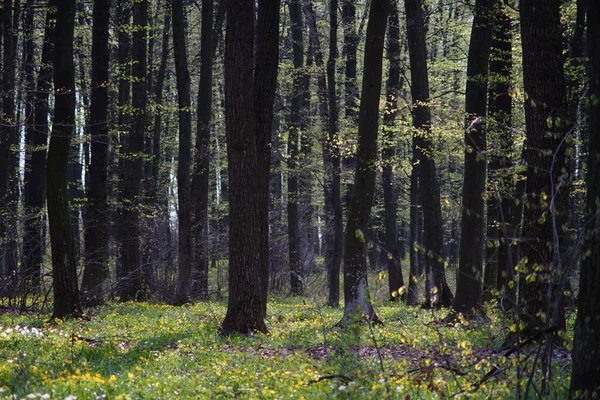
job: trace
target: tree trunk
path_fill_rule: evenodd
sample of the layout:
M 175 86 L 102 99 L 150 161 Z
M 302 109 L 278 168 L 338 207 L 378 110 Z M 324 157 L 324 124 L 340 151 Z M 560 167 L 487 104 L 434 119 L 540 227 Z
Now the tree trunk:
M 190 78 L 187 63 L 187 55 L 185 39 L 186 20 L 183 0 L 172 0 L 173 36 L 177 83 L 178 101 L 179 139 L 179 149 L 177 175 L 178 191 L 179 255 L 178 259 L 179 285 L 177 302 L 181 303 L 187 301 L 190 294 L 192 273 L 192 254 L 190 186 L 191 138 L 191 107 Z
M 140 193 L 140 184 L 143 173 L 143 158 L 147 95 L 146 88 L 146 33 L 148 6 L 147 0 L 142 0 L 133 4 L 133 25 L 137 27 L 132 36 L 132 75 L 133 79 L 132 90 L 132 103 L 133 122 L 130 134 L 126 141 L 125 162 L 125 167 L 121 190 L 124 203 L 122 207 L 121 267 L 119 277 L 119 293 L 122 301 L 132 300 L 143 295 L 142 290 L 142 275 L 140 259 L 140 234 L 139 223 L 140 211 L 138 205 Z
M 582 263 L 579 287 L 579 300 L 575 330 L 572 358 L 573 362 L 571 381 L 571 395 L 577 398 L 589 399 L 600 396 L 600 293 L 598 289 L 600 282 L 600 223 L 598 217 L 600 194 L 600 8 L 600 3 L 591 0 L 587 14 L 588 34 L 588 44 L 590 61 L 589 76 L 589 116 L 590 142 L 589 146 L 587 186 L 587 208 L 586 213 L 588 221 L 585 249 L 589 254 Z
M 83 302 L 88 306 L 96 306 L 104 303 L 103 285 L 108 276 L 108 244 L 109 240 L 108 221 L 107 186 L 108 148 L 109 139 L 108 124 L 108 91 L 107 84 L 109 77 L 109 59 L 110 55 L 109 44 L 110 0 L 95 0 L 93 10 L 91 96 L 89 125 L 88 130 L 91 137 L 91 161 L 88 171 L 88 203 L 86 212 L 85 246 L 86 251 L 85 266 L 82 283 Z
M 227 3 L 225 54 L 225 110 L 228 158 L 229 203 L 229 294 L 227 314 L 219 330 L 222 335 L 236 332 L 247 334 L 257 331 L 268 332 L 265 323 L 268 280 L 268 199 L 271 133 L 278 61 L 279 25 L 279 0 L 259 0 L 256 39 L 254 23 L 254 0 L 241 0 Z M 254 43 L 258 44 L 254 61 Z
M 567 105 L 562 52 L 562 36 L 559 11 L 560 0 L 529 0 L 520 2 L 521 29 L 523 52 L 523 78 L 527 99 L 525 103 L 526 137 L 523 158 L 527 165 L 527 206 L 524 211 L 522 239 L 527 245 L 522 247 L 522 284 L 519 288 L 521 312 L 520 318 L 526 325 L 526 330 L 538 330 L 545 326 L 564 328 L 564 310 L 562 306 L 563 289 L 555 285 L 560 271 L 560 254 L 558 246 L 558 232 L 562 226 L 557 226 L 558 214 L 566 211 L 561 206 L 559 199 L 562 184 L 561 169 L 569 167 L 565 163 L 565 148 L 562 142 L 565 138 Z
M 213 56 L 216 46 L 213 42 L 214 8 L 214 0 L 202 0 L 202 9 L 200 79 L 197 106 L 197 125 L 194 161 L 191 192 L 193 224 L 192 229 L 192 242 L 194 246 L 192 258 L 196 285 L 195 292 L 204 300 L 208 295 L 208 216 L 209 194 L 210 144 L 212 110 Z
M 465 159 L 462 210 L 462 220 L 456 295 L 454 311 L 465 314 L 471 314 L 481 306 L 482 282 L 483 278 L 484 222 L 486 182 L 486 129 L 488 65 L 493 31 L 493 13 L 495 0 L 476 0 L 467 65 L 467 79 L 465 107 L 467 118 L 465 133 Z
M 55 98 L 54 121 L 47 159 L 47 183 L 48 213 L 52 254 L 52 264 L 54 299 L 53 318 L 78 317 L 83 313 L 78 290 L 74 243 L 67 197 L 68 188 L 67 171 L 68 155 L 75 122 L 75 95 L 73 49 L 75 0 L 59 1 L 57 12 L 61 17 L 56 22 L 54 73 Z
M 382 175 L 384 202 L 385 248 L 387 255 L 387 264 L 390 299 L 398 298 L 398 290 L 404 286 L 401 267 L 401 261 L 397 228 L 397 191 L 395 187 L 393 167 L 395 163 L 396 152 L 395 147 L 394 123 L 398 112 L 398 98 L 402 86 L 400 64 L 400 40 L 399 19 L 397 1 L 392 0 L 389 18 L 388 41 L 387 55 L 390 61 L 386 93 L 386 107 L 383 119 L 384 125 L 383 129 L 382 156 L 383 171 Z
M 304 70 L 304 57 L 303 24 L 300 0 L 293 0 L 288 4 L 289 9 L 292 38 L 294 68 L 293 87 L 293 92 L 290 113 L 290 123 L 288 141 L 288 235 L 291 295 L 303 295 L 303 264 L 300 257 L 301 245 L 302 240 L 300 226 L 300 212 L 299 169 L 300 153 L 299 144 L 305 109 L 303 99 L 304 95 L 303 90 Z
M 440 305 L 448 307 L 452 304 L 453 297 L 446 280 L 443 259 L 443 236 L 439 185 L 437 179 L 436 166 L 433 158 L 434 148 L 431 138 L 431 115 L 429 105 L 429 82 L 427 68 L 427 54 L 423 21 L 422 7 L 419 0 L 409 0 L 405 2 L 407 23 L 407 35 L 409 46 L 409 54 L 411 69 L 411 91 L 413 106 L 413 126 L 421 132 L 417 135 L 413 135 L 413 149 L 415 156 L 413 167 L 418 163 L 419 180 L 418 184 L 423 213 L 423 239 L 424 267 L 426 275 L 431 278 L 431 290 L 437 289 L 435 296 Z M 427 292 L 426 297 L 431 293 Z
M 345 305 L 342 323 L 347 324 L 360 319 L 376 322 L 378 318 L 369 298 L 368 289 L 366 259 L 366 234 L 375 191 L 376 180 L 377 144 L 379 109 L 382 79 L 382 64 L 386 25 L 390 6 L 390 0 L 373 0 L 370 11 L 365 50 L 362 93 L 359 116 L 359 136 L 357 158 L 355 173 L 355 190 L 353 191 L 345 237 L 344 266 L 344 291 Z

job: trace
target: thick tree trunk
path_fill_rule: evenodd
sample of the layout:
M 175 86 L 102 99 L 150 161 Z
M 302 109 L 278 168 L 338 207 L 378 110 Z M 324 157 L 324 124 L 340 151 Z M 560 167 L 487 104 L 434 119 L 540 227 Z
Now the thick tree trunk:
M 202 0 L 202 9 L 200 79 L 197 106 L 197 125 L 194 161 L 191 192 L 193 225 L 192 230 L 193 256 L 192 254 L 194 279 L 196 285 L 194 292 L 201 298 L 207 298 L 208 294 L 208 220 L 209 190 L 210 146 L 212 112 L 213 56 L 216 46 L 213 42 L 214 8 L 214 0 Z
M 55 100 L 54 121 L 46 165 L 47 169 L 46 177 L 47 181 L 48 213 L 52 251 L 52 264 L 54 299 L 53 318 L 78 317 L 83 314 L 78 289 L 74 244 L 72 233 L 68 197 L 67 164 L 71 138 L 73 134 L 75 122 L 75 95 L 73 49 L 75 6 L 75 0 L 59 1 L 57 15 L 61 16 L 56 22 L 54 74 Z
M 88 202 L 85 223 L 85 267 L 82 283 L 83 300 L 87 306 L 96 306 L 104 303 L 103 285 L 108 276 L 108 244 L 109 240 L 108 223 L 107 184 L 108 152 L 109 135 L 108 128 L 108 91 L 107 84 L 109 77 L 109 61 L 110 53 L 109 44 L 110 0 L 95 0 L 93 11 L 91 93 L 90 114 L 88 131 L 91 137 L 91 161 L 88 171 Z
M 177 83 L 178 100 L 179 140 L 179 149 L 177 175 L 178 189 L 179 256 L 178 261 L 179 283 L 177 299 L 179 303 L 187 301 L 190 294 L 192 273 L 192 252 L 190 187 L 191 139 L 191 107 L 190 78 L 187 65 L 186 36 L 185 30 L 186 20 L 183 0 L 172 0 L 173 36 Z
M 126 141 L 124 177 L 122 183 L 122 191 L 123 202 L 122 207 L 121 266 L 118 277 L 119 283 L 119 293 L 122 301 L 132 300 L 143 295 L 140 255 L 140 232 L 139 225 L 140 211 L 138 206 L 140 199 L 140 184 L 143 173 L 144 136 L 146 124 L 146 104 L 147 100 L 146 83 L 146 32 L 148 8 L 148 0 L 142 0 L 133 4 L 133 25 L 137 27 L 132 36 L 132 77 L 134 78 L 132 86 L 132 104 L 133 121 L 131 131 Z
M 441 214 L 440 193 L 435 162 L 433 158 L 434 148 L 431 138 L 431 114 L 429 106 L 429 82 L 427 68 L 427 54 L 423 21 L 422 7 L 419 0 L 409 0 L 405 2 L 407 23 L 407 33 L 411 71 L 411 91 L 413 106 L 413 126 L 421 132 L 417 135 L 413 135 L 413 149 L 415 156 L 413 167 L 418 163 L 419 180 L 418 184 L 423 213 L 423 238 L 424 268 L 426 274 L 431 281 L 430 289 L 437 288 L 436 300 L 442 306 L 449 307 L 452 303 L 453 297 L 446 280 L 443 259 L 443 227 Z
M 398 98 L 402 86 L 400 66 L 400 40 L 399 19 L 397 1 L 392 0 L 389 18 L 388 41 L 387 54 L 390 62 L 386 92 L 386 107 L 383 119 L 384 125 L 382 147 L 382 159 L 383 169 L 382 174 L 384 205 L 385 249 L 387 256 L 387 263 L 389 290 L 392 299 L 398 298 L 398 289 L 404 286 L 401 268 L 401 259 L 398 239 L 397 224 L 397 192 L 395 185 L 393 167 L 395 163 L 395 137 L 393 128 L 397 114 Z
M 357 158 L 355 173 L 355 190 L 353 191 L 345 237 L 344 266 L 344 291 L 345 305 L 342 323 L 347 324 L 357 320 L 365 319 L 375 323 L 378 318 L 369 298 L 368 289 L 366 261 L 366 234 L 376 186 L 377 139 L 378 131 L 379 108 L 382 80 L 382 63 L 385 32 L 390 6 L 390 0 L 374 0 L 370 10 L 365 50 L 362 93 L 359 116 L 359 136 Z
M 495 0 L 476 0 L 467 65 L 467 79 L 465 109 L 467 116 L 465 135 L 465 159 L 462 210 L 461 236 L 459 254 L 459 270 L 457 278 L 457 286 L 454 310 L 460 313 L 469 314 L 481 306 L 482 282 L 483 278 L 484 224 L 486 181 L 486 136 L 487 90 L 489 59 L 493 29 L 493 13 Z
M 600 41 L 600 3 L 591 0 L 587 15 L 588 21 L 588 45 L 590 61 L 589 78 L 589 105 L 589 124 L 590 130 L 589 159 L 587 182 L 587 206 L 586 215 L 588 220 L 585 250 L 591 253 L 583 260 L 579 286 L 579 300 L 572 357 L 573 363 L 571 382 L 571 394 L 576 398 L 583 398 L 588 399 L 600 396 L 600 293 L 598 289 L 600 282 L 600 222 L 598 215 L 600 196 Z
M 268 332 L 265 323 L 268 280 L 268 199 L 271 133 L 278 61 L 279 0 L 259 0 L 256 39 L 254 27 L 255 14 L 253 0 L 241 0 L 227 3 L 225 54 L 225 109 L 228 158 L 229 200 L 229 294 L 227 314 L 219 330 L 222 335 L 236 332 L 247 334 L 257 331 Z M 257 43 L 256 56 L 254 60 L 254 47 Z
M 564 211 L 559 200 L 562 190 L 561 169 L 569 167 L 565 163 L 565 147 L 563 142 L 566 131 L 567 98 L 566 94 L 561 44 L 562 36 L 560 21 L 560 0 L 529 0 L 520 2 L 521 29 L 523 50 L 523 77 L 527 100 L 525 104 L 526 136 L 523 158 L 527 165 L 527 195 L 522 234 L 525 244 L 522 248 L 523 264 L 521 268 L 522 278 L 519 293 L 520 315 L 528 330 L 536 330 L 546 326 L 564 328 L 563 289 L 556 285 L 560 267 L 560 254 L 558 246 L 558 237 L 561 226 L 556 223 Z

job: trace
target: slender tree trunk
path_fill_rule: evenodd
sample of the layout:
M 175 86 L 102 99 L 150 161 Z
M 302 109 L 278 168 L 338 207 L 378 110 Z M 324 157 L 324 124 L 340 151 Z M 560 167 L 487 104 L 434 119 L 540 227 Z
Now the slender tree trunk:
M 344 289 L 345 305 L 342 323 L 347 324 L 362 318 L 372 322 L 377 322 L 378 318 L 369 298 L 368 291 L 366 260 L 366 234 L 375 191 L 376 177 L 377 143 L 379 108 L 382 80 L 382 64 L 386 25 L 389 13 L 390 0 L 373 0 L 370 11 L 365 50 L 362 93 L 359 116 L 359 136 L 357 158 L 355 173 L 355 187 L 350 205 L 348 221 L 346 229 L 344 260 Z
M 148 5 L 147 0 L 142 0 L 133 4 L 133 25 L 137 27 L 132 36 L 132 75 L 134 79 L 132 86 L 132 102 L 133 124 L 126 145 L 125 157 L 126 157 L 124 176 L 122 184 L 122 196 L 124 201 L 122 212 L 122 222 L 121 273 L 118 277 L 120 286 L 119 293 L 122 301 L 132 300 L 142 295 L 142 275 L 140 259 L 140 231 L 139 227 L 140 211 L 138 206 L 140 193 L 140 184 L 143 173 L 143 164 L 144 134 L 146 126 L 146 104 L 147 100 L 146 83 L 146 36 Z
M 301 295 L 303 291 L 303 265 L 300 255 L 301 246 L 300 213 L 299 171 L 300 151 L 299 145 L 305 110 L 303 106 L 304 55 L 303 24 L 300 0 L 293 0 L 288 4 L 289 8 L 292 40 L 294 67 L 293 92 L 290 113 L 290 124 L 288 136 L 288 236 L 291 295 Z
M 90 114 L 88 131 L 91 137 L 91 161 L 88 171 L 88 203 L 85 215 L 85 247 L 86 251 L 85 266 L 82 283 L 83 300 L 87 306 L 96 306 L 104 303 L 104 294 L 103 289 L 104 283 L 108 276 L 108 244 L 109 240 L 108 221 L 107 186 L 108 152 L 109 137 L 108 126 L 108 88 L 110 51 L 109 46 L 110 0 L 95 0 L 93 11 L 91 91 Z
M 54 299 L 53 318 L 78 317 L 83 313 L 78 290 L 74 243 L 67 197 L 68 186 L 67 173 L 68 154 L 75 123 L 75 95 L 73 49 L 75 6 L 75 0 L 63 0 L 58 3 L 57 15 L 61 16 L 56 23 L 54 73 L 55 100 L 54 121 L 46 165 L 47 169 L 46 179 L 47 183 L 48 213 L 52 251 L 52 264 Z
M 213 0 L 202 0 L 202 7 L 200 79 L 197 106 L 197 125 L 195 150 L 195 159 L 192 180 L 192 208 L 193 220 L 192 233 L 194 248 L 193 258 L 195 279 L 197 286 L 197 294 L 202 298 L 207 298 L 208 294 L 208 225 L 210 145 L 212 111 L 213 57 L 215 46 L 213 38 L 214 12 Z
M 179 254 L 178 260 L 179 266 L 179 276 L 178 302 L 186 302 L 190 294 L 192 273 L 192 251 L 190 190 L 191 136 L 191 107 L 190 78 L 187 63 L 187 56 L 185 38 L 186 19 L 183 0 L 172 0 L 173 34 L 175 63 L 177 80 L 179 129 L 179 152 L 177 173 L 178 189 Z
M 389 18 L 388 41 L 387 54 L 390 61 L 386 93 L 386 108 L 383 119 L 384 123 L 382 150 L 382 160 L 383 168 L 382 175 L 384 202 L 385 250 L 387 254 L 387 264 L 389 288 L 391 299 L 397 298 L 399 289 L 404 286 L 401 268 L 401 261 L 397 228 L 397 193 L 395 185 L 393 168 L 396 156 L 394 131 L 393 127 L 396 119 L 399 93 L 403 83 L 400 78 L 400 40 L 399 19 L 397 1 L 392 0 Z
M 579 287 L 579 299 L 572 356 L 573 360 L 573 365 L 570 390 L 573 397 L 578 398 L 589 399 L 600 396 L 600 293 L 598 289 L 600 282 L 600 225 L 598 218 L 598 212 L 600 196 L 600 12 L 600 3 L 591 0 L 587 14 L 588 38 L 588 45 L 590 61 L 589 76 L 589 119 L 590 134 L 588 175 L 587 179 L 587 207 L 586 214 L 589 224 L 586 228 L 587 232 L 585 249 L 589 254 L 582 263 Z
M 418 289 L 417 284 L 421 274 L 419 266 L 419 259 L 417 249 L 419 227 L 419 208 L 421 208 L 419 182 L 420 171 L 421 166 L 417 158 L 416 143 L 413 136 L 412 145 L 412 160 L 411 158 L 412 168 L 410 179 L 410 206 L 409 248 L 409 262 L 410 264 L 408 289 L 406 301 L 408 306 L 416 306 L 418 301 Z
M 495 0 L 476 0 L 467 65 L 467 79 L 465 109 L 468 117 L 465 132 L 465 159 L 462 210 L 462 221 L 456 296 L 454 308 L 458 313 L 469 314 L 481 306 L 482 281 L 483 277 L 484 223 L 486 180 L 486 128 L 488 67 L 493 29 L 493 13 Z
M 409 46 L 409 54 L 411 69 L 411 90 L 413 106 L 413 126 L 421 131 L 419 135 L 413 135 L 413 149 L 415 156 L 413 167 L 418 163 L 419 180 L 418 184 L 423 213 L 423 245 L 425 273 L 431 278 L 431 289 L 437 288 L 436 298 L 440 305 L 448 307 L 452 304 L 453 297 L 446 280 L 444 266 L 442 258 L 443 252 L 443 236 L 439 185 L 437 179 L 436 166 L 433 158 L 434 148 L 431 137 L 431 115 L 429 105 L 429 82 L 427 68 L 427 54 L 421 4 L 419 0 L 409 0 L 405 2 L 407 23 L 407 35 Z

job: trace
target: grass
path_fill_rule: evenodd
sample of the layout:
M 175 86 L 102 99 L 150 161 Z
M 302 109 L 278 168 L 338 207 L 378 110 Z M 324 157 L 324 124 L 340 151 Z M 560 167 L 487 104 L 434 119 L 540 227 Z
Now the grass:
M 516 398 L 523 395 L 529 382 L 529 392 L 534 398 L 541 385 L 537 366 L 532 366 L 538 346 L 527 348 L 518 356 L 507 359 L 493 353 L 512 324 L 493 310 L 488 310 L 489 320 L 448 326 L 439 322 L 445 315 L 445 311 L 425 311 L 398 304 L 380 303 L 376 309 L 386 325 L 379 327 L 360 326 L 343 329 L 334 327 L 341 317 L 341 310 L 324 307 L 314 301 L 307 304 L 302 298 L 269 302 L 268 315 L 269 335 L 218 337 L 215 332 L 226 311 L 226 303 L 209 302 L 180 307 L 143 303 L 112 304 L 90 311 L 90 320 L 77 320 L 48 324 L 49 315 L 8 313 L 0 316 L 0 377 L 0 398 L 121 399 L 224 398 L 281 399 L 374 398 L 424 399 L 435 398 Z M 571 362 L 565 351 L 557 352 L 553 365 L 551 383 L 546 396 L 552 398 L 566 397 Z M 494 365 L 501 372 L 476 386 Z

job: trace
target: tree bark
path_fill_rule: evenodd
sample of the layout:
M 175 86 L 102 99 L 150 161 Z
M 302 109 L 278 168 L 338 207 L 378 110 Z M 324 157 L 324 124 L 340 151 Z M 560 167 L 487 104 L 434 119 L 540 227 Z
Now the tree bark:
M 227 3 L 226 39 L 225 44 L 225 108 L 228 162 L 229 194 L 229 294 L 227 314 L 219 329 L 220 333 L 225 335 L 234 332 L 249 334 L 256 332 L 268 332 L 265 324 L 268 280 L 268 199 L 271 133 L 278 61 L 279 25 L 279 0 L 259 0 L 256 36 L 254 23 L 255 17 L 253 0 L 242 0 Z M 254 46 L 256 42 L 256 61 L 254 57 Z
M 481 306 L 483 271 L 485 193 L 486 189 L 486 138 L 487 88 L 491 42 L 493 30 L 493 13 L 495 0 L 476 0 L 467 65 L 467 80 L 465 106 L 467 117 L 465 133 L 465 160 L 462 207 L 462 220 L 456 295 L 454 311 L 465 314 L 471 314 Z
M 395 145 L 394 123 L 398 112 L 398 99 L 402 85 L 400 65 L 400 40 L 399 19 L 397 1 L 392 0 L 391 5 L 389 19 L 387 57 L 390 60 L 386 93 L 386 106 L 383 118 L 384 125 L 383 130 L 382 157 L 383 170 L 382 175 L 384 202 L 385 250 L 387 254 L 387 263 L 389 290 L 391 299 L 397 298 L 399 289 L 404 286 L 401 267 L 401 261 L 397 228 L 397 192 L 395 185 L 393 168 L 396 156 Z
M 365 50 L 362 92 L 359 116 L 359 136 L 357 158 L 355 173 L 355 190 L 353 191 L 345 237 L 344 266 L 344 292 L 345 304 L 342 324 L 347 324 L 362 318 L 372 322 L 377 322 L 378 318 L 369 298 L 368 289 L 366 259 L 366 234 L 375 191 L 376 177 L 377 143 L 379 108 L 382 80 L 382 63 L 385 32 L 390 6 L 390 0 L 373 0 L 370 10 Z
M 586 238 L 585 249 L 589 254 L 582 263 L 579 287 L 579 300 L 575 330 L 572 356 L 573 360 L 573 366 L 571 378 L 571 395 L 576 398 L 589 399 L 600 396 L 600 293 L 598 289 L 600 282 L 600 222 L 598 215 L 600 196 L 600 3 L 591 0 L 587 14 L 588 38 L 588 45 L 590 61 L 589 76 L 589 117 L 590 141 L 589 146 L 587 186 L 587 206 L 586 215 L 589 222 L 586 228 Z
M 108 244 L 109 240 L 108 223 L 107 180 L 109 132 L 108 131 L 108 88 L 110 51 L 109 46 L 110 0 L 96 0 L 93 7 L 91 93 L 89 126 L 88 130 L 91 137 L 91 160 L 88 171 L 88 201 L 85 222 L 86 226 L 84 239 L 86 252 L 84 273 L 82 283 L 83 302 L 88 306 L 96 306 L 104 303 L 103 285 L 108 276 Z
M 413 106 L 413 125 L 420 133 L 413 135 L 413 150 L 415 154 L 413 168 L 418 164 L 419 179 L 418 184 L 423 213 L 423 240 L 424 264 L 426 276 L 431 280 L 430 289 L 437 288 L 436 298 L 440 305 L 448 307 L 452 304 L 453 297 L 446 280 L 443 259 L 443 236 L 439 185 L 437 179 L 436 166 L 433 158 L 434 148 L 431 138 L 431 114 L 429 104 L 429 81 L 427 69 L 427 52 L 426 48 L 422 6 L 420 0 L 409 0 L 405 2 L 407 23 L 407 33 L 411 71 L 411 91 Z M 427 292 L 426 297 L 431 294 Z
M 78 289 L 74 244 L 68 200 L 67 164 L 71 138 L 73 134 L 75 121 L 75 95 L 73 49 L 75 6 L 75 0 L 59 1 L 57 12 L 61 16 L 56 23 L 54 73 L 54 86 L 55 98 L 54 121 L 46 165 L 48 213 L 52 251 L 52 263 L 54 302 L 53 318 L 78 317 L 83 314 Z
M 527 166 L 527 197 L 523 220 L 522 240 L 528 245 L 522 246 L 521 284 L 519 290 L 520 317 L 529 331 L 540 329 L 545 326 L 564 328 L 564 310 L 562 306 L 563 289 L 556 285 L 560 267 L 560 254 L 558 246 L 558 232 L 561 228 L 556 222 L 564 210 L 558 200 L 562 190 L 561 169 L 565 167 L 565 140 L 567 103 L 561 46 L 562 36 L 559 11 L 560 0 L 530 0 L 520 2 L 521 29 L 523 52 L 523 77 L 527 100 L 525 104 L 526 136 L 523 158 Z

